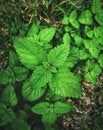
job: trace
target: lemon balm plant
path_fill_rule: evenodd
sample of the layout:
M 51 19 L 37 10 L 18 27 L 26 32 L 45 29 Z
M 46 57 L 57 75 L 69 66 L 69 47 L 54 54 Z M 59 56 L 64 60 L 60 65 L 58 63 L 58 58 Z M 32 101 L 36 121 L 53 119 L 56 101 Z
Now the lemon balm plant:
M 0 84 L 5 87 L 0 91 L 1 94 L 0 99 L 0 126 L 6 130 L 15 130 L 19 129 L 26 130 L 34 130 L 41 129 L 50 130 L 54 130 L 61 129 L 57 125 L 59 119 L 61 115 L 75 112 L 75 109 L 71 103 L 65 99 L 72 98 L 82 98 L 82 89 L 81 85 L 82 81 L 89 82 L 93 84 L 96 84 L 98 80 L 98 76 L 101 74 L 103 66 L 103 40 L 102 36 L 103 32 L 103 17 L 100 15 L 103 11 L 100 0 L 93 0 L 92 4 L 91 9 L 87 9 L 82 11 L 83 12 L 73 10 L 68 16 L 68 14 L 62 19 L 60 28 L 53 27 L 41 26 L 38 22 L 32 24 L 26 36 L 24 37 L 17 37 L 13 38 L 14 47 L 16 52 L 10 50 L 9 58 L 9 62 L 7 68 L 3 71 L 0 72 Z M 42 123 L 44 125 L 39 128 L 37 127 Z M 38 121 L 38 117 L 42 121 Z

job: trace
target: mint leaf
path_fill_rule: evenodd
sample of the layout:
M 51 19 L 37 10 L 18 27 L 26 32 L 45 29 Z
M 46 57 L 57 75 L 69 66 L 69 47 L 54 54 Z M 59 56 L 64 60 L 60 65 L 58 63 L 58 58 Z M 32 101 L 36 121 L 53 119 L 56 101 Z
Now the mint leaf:
M 26 79 L 28 73 L 28 69 L 27 69 L 23 67 L 21 67 L 17 66 L 13 68 L 14 73 L 15 75 L 17 83 L 18 82 L 22 81 Z
M 33 34 L 37 34 L 39 30 L 39 26 L 37 24 L 33 23 L 32 23 L 27 35 L 28 37 L 33 36 L 35 35 Z
M 100 75 L 101 71 L 101 69 L 99 65 L 97 64 L 94 63 L 96 62 L 91 62 L 90 60 L 88 61 L 87 62 L 85 68 L 85 81 L 89 82 L 93 84 L 96 84 L 97 82 L 98 76 Z
M 73 108 L 72 104 L 68 103 L 63 103 L 59 101 L 55 103 L 54 106 L 54 112 L 57 114 L 63 114 L 67 113 L 71 111 L 75 111 L 74 106 Z
M 85 30 L 84 30 L 87 37 L 89 38 L 93 38 L 93 34 L 94 34 L 93 30 L 88 26 L 85 26 Z
M 99 47 L 97 41 L 96 42 L 94 38 L 93 40 L 84 40 L 84 44 L 86 49 L 88 49 L 90 53 L 94 58 L 98 58 L 99 52 L 100 54 L 100 49 L 97 47 Z
M 50 104 L 47 102 L 42 102 L 40 103 L 39 103 L 33 106 L 31 110 L 35 113 L 37 114 L 44 115 L 48 113 L 48 111 Z
M 68 25 L 69 23 L 69 17 L 68 16 L 64 16 L 61 22 L 62 22 L 63 25 Z
M 69 21 L 74 28 L 79 29 L 79 25 L 80 26 L 77 20 L 76 21 L 77 17 L 77 13 L 74 9 L 74 11 L 72 11 L 69 17 Z
M 98 61 L 101 67 L 103 68 L 103 54 L 100 54 L 98 58 Z
M 44 94 L 45 90 L 42 86 L 42 88 L 39 88 L 31 84 L 30 81 L 26 81 L 26 83 L 25 81 L 22 87 L 22 94 L 24 98 L 25 99 L 30 101 L 34 101 L 38 99 Z
M 23 65 L 30 69 L 34 69 L 35 67 L 35 65 L 37 65 L 41 63 L 45 58 L 45 50 L 41 47 L 36 44 L 35 43 L 34 39 L 31 37 L 29 38 L 15 38 L 14 41 L 14 46 L 19 57 L 21 62 L 22 62 Z
M 76 45 L 79 47 L 83 45 L 83 39 L 78 35 L 74 33 L 70 35 L 72 36 L 74 40 Z
M 63 36 L 63 42 L 64 44 L 68 44 L 68 47 L 71 41 L 71 39 L 68 33 L 65 33 Z
M 49 63 L 55 67 L 59 67 L 63 65 L 66 60 L 69 53 L 69 45 L 67 44 L 62 44 L 60 45 L 59 45 L 51 50 L 48 55 L 47 58 Z
M 6 87 L 3 92 L 1 98 L 1 102 L 6 104 L 7 106 L 11 106 L 12 107 L 16 105 L 18 101 L 16 95 L 15 90 L 14 92 L 14 87 L 11 85 L 10 85 Z
M 92 18 L 92 14 L 90 10 L 86 10 L 82 12 L 78 19 L 78 20 L 81 24 L 90 25 L 92 24 L 93 19 Z
M 53 27 L 50 28 L 42 29 L 39 33 L 38 35 L 40 39 L 40 41 L 45 42 L 50 42 L 55 34 L 55 30 L 56 32 L 55 28 L 51 28 Z
M 103 9 L 102 9 L 96 14 L 95 19 L 99 25 L 103 25 Z
M 97 39 L 98 38 L 102 37 L 103 31 L 103 26 L 97 26 L 99 27 L 94 27 L 94 31 L 93 29 L 94 35 Z
M 69 67 L 70 68 L 74 66 L 79 60 L 79 55 L 80 57 L 79 53 L 79 49 L 76 47 L 72 47 L 70 50 L 67 60 L 64 65 Z
M 92 8 L 91 8 L 93 13 L 95 14 L 99 12 L 100 12 L 100 11 L 102 7 L 101 0 L 93 0 Z
M 51 72 L 50 72 L 43 67 L 42 66 L 38 66 L 33 73 L 30 79 L 30 81 L 34 86 L 39 88 L 44 87 L 45 87 L 47 83 L 51 80 L 52 76 Z
M 79 82 L 76 76 L 72 75 L 74 74 L 70 72 L 69 71 L 67 68 L 63 69 L 65 68 L 60 68 L 58 72 L 54 75 L 52 79 L 49 83 L 49 84 L 51 91 L 57 95 L 65 97 L 72 97 L 76 98 L 81 97 L 82 93 L 81 87 Z
M 4 104 L 0 103 L 0 126 L 2 126 L 6 125 L 6 124 L 11 122 L 16 118 L 14 113 L 12 109 L 10 108 L 6 108 L 6 104 L 5 106 Z

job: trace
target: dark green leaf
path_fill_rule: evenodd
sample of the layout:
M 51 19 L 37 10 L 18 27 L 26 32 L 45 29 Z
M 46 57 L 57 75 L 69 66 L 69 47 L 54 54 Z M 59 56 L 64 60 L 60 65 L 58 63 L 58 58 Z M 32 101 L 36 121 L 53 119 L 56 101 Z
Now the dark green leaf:
M 21 67 L 17 66 L 13 68 L 14 73 L 15 75 L 17 83 L 18 82 L 22 81 L 26 79 L 28 73 L 28 69 L 27 69 L 23 67 Z
M 1 102 L 5 103 L 7 106 L 11 106 L 12 107 L 16 105 L 18 101 L 16 95 L 15 90 L 14 92 L 14 87 L 11 85 L 10 85 L 6 87 L 3 92 L 1 98 Z
M 5 106 L 4 104 L 0 103 L 0 126 L 2 126 L 6 125 L 6 124 L 11 122 L 16 118 L 14 113 L 12 109 L 10 108 L 6 108 L 6 104 Z

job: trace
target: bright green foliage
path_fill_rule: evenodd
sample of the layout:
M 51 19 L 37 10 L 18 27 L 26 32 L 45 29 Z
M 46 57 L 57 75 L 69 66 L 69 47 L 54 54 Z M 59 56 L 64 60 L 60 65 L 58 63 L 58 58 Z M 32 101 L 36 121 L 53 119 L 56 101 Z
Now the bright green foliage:
M 85 26 L 85 33 L 88 38 L 93 38 L 93 34 L 94 34 L 93 30 L 88 26 Z
M 68 16 L 64 16 L 64 18 L 62 20 L 62 24 L 64 25 L 68 25 L 69 23 L 69 17 Z
M 101 0 L 93 0 L 92 7 L 93 8 L 91 8 L 93 13 L 95 14 L 99 12 L 100 12 L 102 6 L 101 5 Z
M 29 68 L 32 69 L 36 68 L 35 67 L 35 65 L 37 65 L 42 62 L 45 58 L 45 50 L 41 47 L 36 44 L 35 43 L 32 37 L 28 38 L 29 37 L 25 38 L 16 38 L 14 41 L 14 47 L 16 48 L 16 52 L 18 53 L 20 60 L 23 64 L 24 65 Z
M 78 19 L 78 21 L 82 24 L 88 25 L 92 24 L 93 19 L 92 18 L 92 14 L 90 10 L 86 10 L 82 12 Z
M 84 44 L 86 49 L 88 49 L 90 53 L 94 58 L 98 58 L 98 56 L 100 52 L 99 48 L 97 47 L 99 47 L 97 42 L 96 42 L 93 40 L 84 40 Z
M 38 87 L 39 88 L 45 87 L 46 84 L 51 80 L 52 76 L 52 74 L 48 71 L 50 70 L 47 70 L 41 66 L 40 66 L 36 68 L 32 75 L 30 80 L 33 86 L 36 88 Z
M 48 58 L 48 62 L 55 67 L 59 67 L 63 65 L 67 58 L 69 51 L 69 45 L 67 44 L 62 44 L 56 47 L 50 51 L 47 58 Z
M 101 69 L 99 65 L 94 62 L 88 61 L 87 61 L 85 69 L 86 74 L 85 75 L 85 79 L 87 82 L 91 82 L 92 84 L 96 84 L 97 80 L 97 76 L 99 76 L 101 72 Z
M 39 30 L 39 26 L 37 24 L 33 23 L 32 23 L 27 35 L 28 37 L 32 36 L 36 36 L 34 35 L 37 34 Z
M 16 118 L 14 113 L 12 109 L 10 108 L 6 108 L 6 105 L 5 105 L 1 103 L 0 104 L 0 126 L 6 125 L 6 124 L 11 122 Z
M 81 47 L 83 43 L 83 39 L 78 35 L 74 33 L 70 35 L 72 36 L 74 40 L 76 45 L 80 47 L 80 45 Z
M 68 33 L 65 33 L 63 36 L 63 42 L 64 44 L 68 44 L 69 47 L 70 41 L 71 43 L 70 37 Z
M 41 87 L 40 89 L 40 87 L 38 88 L 32 84 L 31 85 L 30 81 L 28 81 L 24 82 L 24 85 L 22 87 L 22 94 L 25 99 L 30 101 L 34 101 L 38 99 L 44 94 L 45 90 L 45 89 Z
M 16 105 L 17 103 L 17 99 L 16 95 L 14 91 L 14 87 L 10 85 L 5 88 L 4 89 L 3 93 L 2 93 L 0 101 L 8 106 L 11 106 L 12 107 Z
M 103 31 L 103 26 L 97 26 L 99 27 L 94 27 L 94 28 L 93 32 L 95 37 L 98 38 L 102 37 Z
M 67 66 L 71 68 L 79 61 L 79 55 L 80 57 L 79 53 L 79 49 L 76 47 L 72 47 L 68 56 L 68 58 L 65 64 Z
M 90 84 L 98 84 L 99 76 L 102 72 L 103 68 L 103 18 L 103 11 L 102 6 L 100 0 L 93 0 L 88 6 L 88 8 L 82 8 L 80 11 L 79 8 L 73 9 L 76 5 L 71 8 L 66 12 L 60 8 L 56 9 L 56 10 L 60 9 L 61 13 L 59 14 L 57 18 L 61 18 L 59 16 L 60 15 L 64 16 L 59 25 L 58 21 L 51 21 L 48 27 L 45 23 L 45 26 L 41 23 L 35 19 L 35 23 L 31 23 L 30 28 L 26 29 L 29 32 L 25 32 L 26 35 L 22 37 L 15 37 L 13 40 L 14 44 L 14 48 L 11 48 L 9 55 L 8 63 L 6 68 L 0 72 L 0 87 L 1 85 L 0 94 L 0 126 L 3 126 L 5 130 L 43 130 L 59 130 L 62 128 L 58 127 L 58 122 L 62 123 L 58 119 L 61 115 L 74 113 L 76 111 L 72 104 L 66 101 L 69 98 L 82 98 L 82 88 L 81 86 L 82 82 L 87 82 Z M 55 27 L 50 27 L 50 24 L 53 22 Z M 57 13 L 52 14 L 51 12 L 50 16 L 54 17 Z M 36 126 L 40 122 L 40 127 Z M 14 52 L 11 50 L 15 48 Z M 89 8 L 90 4 L 92 6 Z M 60 14 L 63 12 L 65 14 Z M 17 32 L 13 34 L 18 34 Z
M 31 110 L 35 113 L 42 115 L 42 119 L 43 123 L 47 125 L 51 125 L 55 123 L 56 119 L 58 114 L 69 113 L 67 112 L 74 111 L 75 110 L 71 104 L 69 103 L 55 102 L 54 104 L 50 104 L 47 102 L 44 102 L 37 104 L 34 106 L 33 106 Z
M 103 68 L 103 54 L 102 54 L 98 57 L 98 61 L 101 67 Z
M 80 24 L 78 23 L 77 18 L 77 12 L 76 11 L 72 11 L 69 17 L 69 21 L 74 28 L 79 29 Z
M 99 25 L 103 25 L 103 9 L 102 9 L 95 15 L 95 19 Z
M 76 111 L 75 110 L 71 104 L 69 103 L 63 103 L 58 101 L 58 103 L 57 101 L 54 105 L 54 112 L 58 114 L 62 114 L 65 113 L 63 114 L 67 113 L 72 110 L 72 111 Z
M 52 28 L 47 28 L 40 31 L 39 34 L 40 41 L 45 42 L 50 42 L 52 39 L 54 35 L 56 30 L 55 29 L 55 28 L 50 27 Z
M 81 93 L 82 91 L 80 87 L 80 85 L 78 79 L 70 72 L 69 71 L 69 70 L 65 68 L 60 68 L 58 72 L 54 75 L 51 81 L 49 82 L 50 88 L 53 92 L 54 93 L 57 95 L 65 97 L 72 97 L 76 98 L 81 97 Z

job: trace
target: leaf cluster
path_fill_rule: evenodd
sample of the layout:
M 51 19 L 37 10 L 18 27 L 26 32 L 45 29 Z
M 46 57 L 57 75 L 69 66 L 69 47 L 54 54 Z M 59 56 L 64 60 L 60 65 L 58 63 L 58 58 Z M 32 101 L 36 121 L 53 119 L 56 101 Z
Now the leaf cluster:
M 93 3 L 90 9 L 83 10 L 82 12 L 74 10 L 70 12 L 70 14 L 63 17 L 60 28 L 44 26 L 41 26 L 40 23 L 32 23 L 32 24 L 26 36 L 22 37 L 16 37 L 13 39 L 14 47 L 15 51 L 10 51 L 9 56 L 9 60 L 8 65 L 6 69 L 0 72 L 0 85 L 3 86 L 0 92 L 0 126 L 4 127 L 5 130 L 15 130 L 19 129 L 24 130 L 35 130 L 39 129 L 52 130 L 59 130 L 58 119 L 61 115 L 66 114 L 74 113 L 76 111 L 74 107 L 70 102 L 66 101 L 66 98 L 82 98 L 82 89 L 81 85 L 82 81 L 88 82 L 95 85 L 98 81 L 98 77 L 101 73 L 103 68 L 103 36 L 102 38 L 103 30 L 103 19 L 102 15 L 103 9 L 102 9 L 100 0 L 93 0 Z M 42 118 L 40 123 L 43 124 L 41 128 L 36 127 L 35 119 L 34 118 L 36 116 L 38 122 L 38 118 Z

